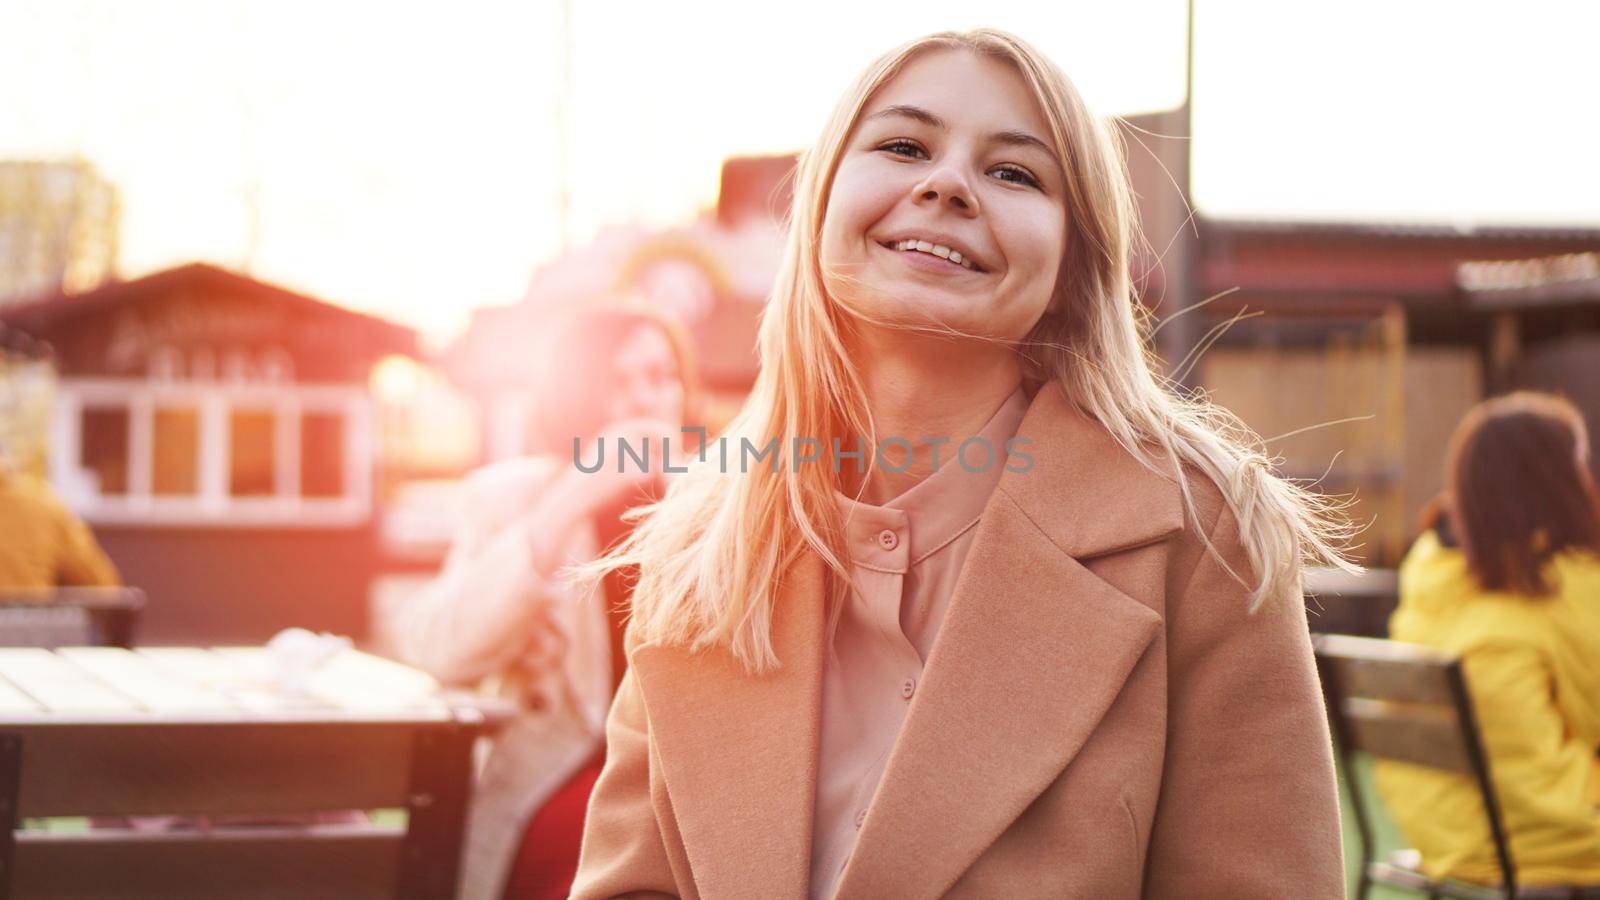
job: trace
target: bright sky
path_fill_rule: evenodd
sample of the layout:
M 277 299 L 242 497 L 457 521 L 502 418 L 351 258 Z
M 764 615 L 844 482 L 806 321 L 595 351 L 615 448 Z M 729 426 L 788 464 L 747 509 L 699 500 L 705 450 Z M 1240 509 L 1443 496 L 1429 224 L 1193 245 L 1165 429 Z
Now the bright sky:
M 433 4 L 216 0 L 5 0 L 0 3 L 0 158 L 83 154 L 122 190 L 122 273 L 130 277 L 195 259 L 209 260 L 447 336 L 463 325 L 470 307 L 518 300 L 534 267 L 559 253 L 556 102 L 560 80 L 557 1 Z M 1578 1 L 1490 2 L 1197 0 L 1194 201 L 1208 216 L 1600 225 L 1600 118 L 1591 113 L 1600 74 L 1600 4 Z M 793 151 L 810 142 L 840 90 L 871 57 L 901 40 L 941 28 L 992 24 L 1024 35 L 1059 62 L 1101 113 L 1135 113 L 1178 105 L 1184 89 L 1185 4 L 1181 0 L 1009 2 L 922 0 L 916 4 L 829 0 L 782 4 L 719 0 L 679 3 L 572 0 L 571 115 L 567 134 L 572 236 L 580 243 L 611 222 L 681 223 L 714 200 L 719 161 L 731 154 Z

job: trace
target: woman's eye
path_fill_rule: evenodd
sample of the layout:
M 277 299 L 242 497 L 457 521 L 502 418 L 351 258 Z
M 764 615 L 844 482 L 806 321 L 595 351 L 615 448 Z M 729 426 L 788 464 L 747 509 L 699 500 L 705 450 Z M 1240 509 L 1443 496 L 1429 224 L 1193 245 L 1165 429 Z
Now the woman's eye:
M 923 152 L 919 146 L 907 140 L 895 140 L 881 146 L 879 149 L 884 150 L 902 155 L 894 148 L 905 148 L 917 153 Z
M 1025 170 L 1012 166 L 1002 166 L 996 170 L 1001 173 L 1008 173 L 1016 176 L 1019 180 L 1015 183 L 1019 183 L 1038 188 L 1040 186 L 1039 182 L 1030 174 Z M 1001 179 L 1004 180 L 1013 180 L 1011 179 Z
M 1037 189 L 1043 186 L 1026 170 L 1016 166 L 1007 165 L 999 167 L 994 171 L 1002 173 L 1008 173 L 1014 177 L 1000 179 L 1032 187 Z M 892 141 L 880 146 L 879 150 L 885 151 L 904 156 L 913 156 L 926 153 L 920 146 L 908 140 L 901 139 Z

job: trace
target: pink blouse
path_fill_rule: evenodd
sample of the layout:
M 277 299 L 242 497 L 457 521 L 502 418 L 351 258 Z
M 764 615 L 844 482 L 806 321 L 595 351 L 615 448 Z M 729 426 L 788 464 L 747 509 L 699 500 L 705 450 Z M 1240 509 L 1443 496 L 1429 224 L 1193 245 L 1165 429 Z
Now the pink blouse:
M 853 592 L 842 607 L 824 667 L 821 742 L 812 849 L 811 898 L 830 897 L 848 859 L 918 685 L 981 513 L 1006 467 L 1006 441 L 1015 436 L 1030 401 L 1020 384 L 979 432 L 994 454 L 974 440 L 958 462 L 956 442 L 941 445 L 936 472 L 881 507 L 860 503 L 836 491 L 850 544 Z

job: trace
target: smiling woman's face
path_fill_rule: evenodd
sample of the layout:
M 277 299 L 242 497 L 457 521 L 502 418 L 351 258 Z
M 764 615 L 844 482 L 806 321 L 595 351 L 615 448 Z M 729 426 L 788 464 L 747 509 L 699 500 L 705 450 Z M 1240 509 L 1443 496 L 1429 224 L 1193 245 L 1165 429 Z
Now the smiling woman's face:
M 654 327 L 638 326 L 618 348 L 615 359 L 616 390 L 609 399 L 610 419 L 615 420 L 637 417 L 655 418 L 673 424 L 681 424 L 684 400 L 684 386 L 677 359 L 667 338 Z
M 1006 63 L 961 50 L 939 50 L 916 57 L 868 100 L 843 150 L 826 209 L 820 251 L 826 289 L 837 300 L 895 322 L 926 324 L 937 320 L 958 329 L 1013 340 L 1024 337 L 1048 307 L 1062 261 L 1066 229 L 1063 172 L 1049 145 L 1047 124 L 1022 77 Z M 961 265 L 944 258 L 947 249 L 960 253 Z M 924 249 L 902 249 L 915 238 Z

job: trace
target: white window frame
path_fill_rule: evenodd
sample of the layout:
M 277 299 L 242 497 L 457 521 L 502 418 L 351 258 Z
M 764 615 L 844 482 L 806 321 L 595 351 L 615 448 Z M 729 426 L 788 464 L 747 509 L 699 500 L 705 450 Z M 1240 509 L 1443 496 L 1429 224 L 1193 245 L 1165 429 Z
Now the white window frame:
M 149 525 L 352 527 L 371 521 L 373 506 L 374 441 L 372 403 L 364 387 L 333 384 L 193 382 L 110 378 L 61 378 L 57 385 L 50 464 L 51 480 L 80 516 L 91 523 Z M 160 496 L 152 494 L 154 410 L 173 407 L 192 408 L 199 412 L 198 493 L 192 496 Z M 85 488 L 81 468 L 81 422 L 84 409 L 126 409 L 129 423 L 127 495 L 107 496 Z M 269 412 L 274 415 L 274 495 L 238 498 L 230 495 L 230 416 L 235 410 Z M 302 497 L 300 425 L 305 414 L 335 414 L 343 420 L 342 494 L 337 497 Z

